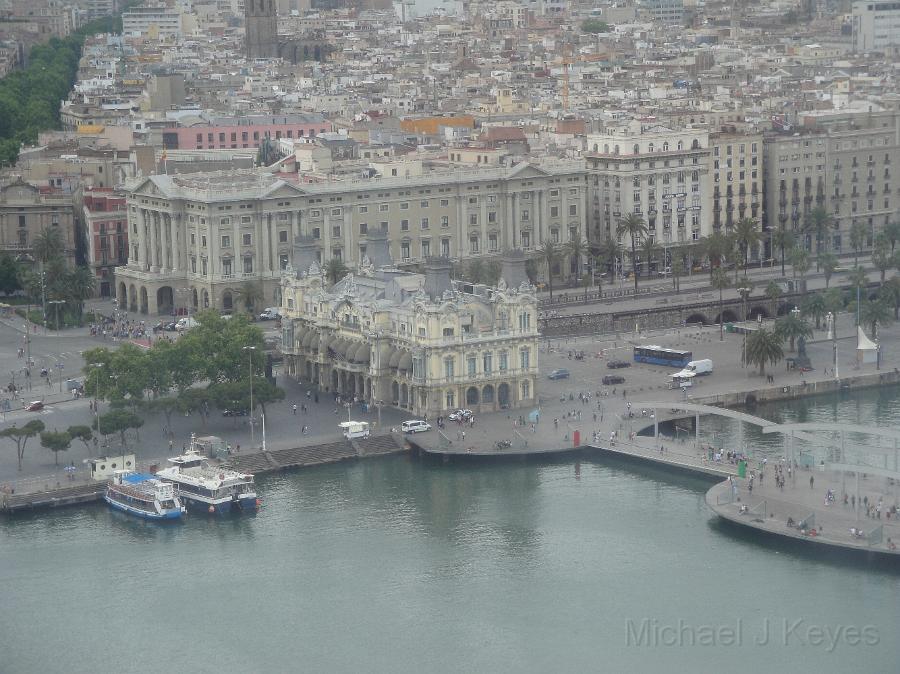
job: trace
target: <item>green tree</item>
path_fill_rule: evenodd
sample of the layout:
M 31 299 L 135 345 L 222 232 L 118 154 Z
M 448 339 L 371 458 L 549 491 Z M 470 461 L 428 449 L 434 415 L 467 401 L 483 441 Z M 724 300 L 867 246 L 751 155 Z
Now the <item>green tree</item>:
M 18 470 L 22 471 L 22 463 L 26 446 L 29 439 L 37 435 L 46 429 L 43 422 L 39 420 L 31 420 L 21 427 L 14 425 L 0 431 L 0 438 L 5 438 L 16 444 L 16 448 L 18 464 Z
M 815 328 L 818 330 L 821 326 L 821 320 L 827 312 L 825 298 L 823 294 L 819 293 L 810 293 L 804 296 L 801 305 L 801 309 L 804 315 L 809 316 L 815 319 Z
M 782 294 L 782 289 L 780 285 L 774 281 L 770 281 L 767 285 L 765 290 L 765 294 L 772 303 L 772 317 L 777 316 L 777 302 Z
M 120 433 L 120 440 L 122 447 L 127 446 L 126 435 L 127 430 L 138 429 L 145 423 L 138 415 L 131 411 L 123 409 L 114 409 L 104 414 L 101 414 L 98 419 L 98 427 L 101 434 L 108 436 L 116 433 Z
M 844 310 L 845 304 L 844 294 L 842 290 L 838 288 L 830 288 L 823 294 L 826 312 L 830 312 L 836 316 L 840 312 Z
M 589 246 L 578 231 L 575 231 L 565 246 L 565 252 L 571 258 L 574 263 L 575 273 L 576 278 L 580 278 L 581 272 L 581 262 L 585 255 L 589 254 Z
M 484 282 L 485 278 L 485 266 L 483 258 L 474 258 L 466 264 L 465 275 L 466 280 L 474 284 L 479 284 Z
M 900 240 L 900 220 L 896 220 L 887 224 L 884 229 L 884 234 L 890 244 L 891 255 L 894 255 L 897 241 Z
M 43 264 L 47 264 L 64 256 L 64 244 L 62 236 L 58 228 L 45 228 L 35 237 L 32 247 L 32 253 L 35 260 Z
M 7 253 L 2 253 L 0 256 L 0 291 L 8 295 L 22 289 L 20 281 L 20 270 L 19 265 L 12 256 Z
M 720 335 L 720 341 L 724 341 L 723 314 L 723 291 L 730 286 L 730 282 L 726 272 L 721 267 L 717 267 L 714 271 L 712 279 L 712 288 L 719 291 L 719 313 Z
M 851 288 L 855 291 L 858 289 L 866 288 L 868 285 L 868 274 L 863 268 L 856 266 L 848 275 L 848 280 Z
M 327 279 L 332 286 L 342 279 L 349 273 L 349 269 L 345 263 L 340 258 L 331 258 L 326 264 L 324 271 Z
M 608 24 L 602 21 L 594 19 L 589 19 L 582 22 L 581 27 L 582 32 L 592 34 L 606 33 L 610 29 Z
M 789 345 L 790 351 L 794 351 L 795 339 L 802 337 L 807 338 L 812 336 L 812 329 L 807 321 L 802 316 L 795 312 L 791 311 L 776 320 L 775 327 L 775 333 L 783 340 L 789 340 Z
M 89 267 L 77 266 L 67 276 L 67 289 L 66 298 L 73 304 L 76 316 L 80 322 L 82 316 L 85 301 L 93 297 L 95 288 L 95 278 Z
M 816 271 L 819 272 L 819 256 L 824 250 L 823 246 L 827 241 L 827 235 L 830 229 L 833 225 L 833 218 L 824 207 L 816 207 L 809 212 L 806 216 L 803 227 L 805 232 L 813 236 L 816 242 Z
M 870 327 L 870 333 L 872 340 L 877 339 L 879 326 L 888 324 L 892 319 L 892 312 L 890 306 L 883 299 L 879 298 L 874 300 L 863 299 L 859 308 L 859 316 L 860 324 Z
M 647 235 L 648 229 L 646 224 L 640 215 L 633 213 L 629 213 L 621 218 L 617 227 L 617 237 L 621 238 L 624 234 L 631 238 L 631 251 L 632 267 L 634 278 L 634 288 L 636 294 L 638 289 L 637 266 L 636 262 L 637 254 L 637 243 Z
M 684 265 L 680 256 L 677 256 L 672 261 L 671 268 L 673 283 L 676 294 L 680 293 L 680 278 L 683 274 L 684 269 Z
M 78 439 L 84 444 L 89 454 L 90 453 L 94 439 L 94 435 L 92 429 L 86 425 L 73 425 L 67 428 L 67 432 L 70 436 L 72 440 Z
M 900 277 L 894 276 L 886 281 L 879 290 L 879 298 L 893 308 L 894 312 L 894 320 L 900 319 Z
M 826 290 L 829 286 L 830 280 L 838 266 L 838 259 L 833 253 L 829 252 L 820 255 L 819 260 L 824 276 L 826 284 Z
M 502 265 L 497 259 L 490 259 L 484 266 L 484 283 L 492 287 L 497 285 L 502 274 Z
M 741 254 L 742 264 L 746 269 L 749 259 L 749 253 L 750 249 L 761 241 L 761 235 L 758 229 L 758 222 L 755 218 L 741 217 L 736 224 L 735 231 L 736 240 Z
M 660 250 L 660 248 L 653 239 L 649 237 L 645 237 L 640 244 L 639 254 L 644 263 L 646 277 L 651 277 L 651 270 L 650 268 Z
M 172 429 L 172 415 L 177 412 L 182 411 L 182 404 L 176 396 L 164 396 L 155 398 L 146 402 L 143 408 L 150 412 L 160 412 L 165 416 L 166 422 L 166 427 Z
M 885 277 L 887 270 L 893 267 L 895 263 L 895 259 L 890 250 L 890 242 L 885 238 L 879 237 L 872 253 L 872 262 L 876 268 L 880 273 L 880 282 L 883 286 L 885 282 Z
M 760 328 L 748 334 L 746 340 L 746 354 L 748 364 L 759 366 L 759 376 L 765 376 L 765 367 L 767 363 L 774 365 L 784 357 L 782 340 L 777 334 L 764 328 Z
M 795 276 L 799 274 L 801 281 L 801 287 L 805 290 L 805 277 L 810 268 L 809 253 L 801 248 L 795 248 L 792 253 L 792 269 Z
M 205 429 L 210 412 L 210 405 L 214 403 L 211 395 L 209 391 L 205 389 L 195 388 L 189 388 L 179 394 L 177 398 L 180 406 L 180 411 L 187 415 L 190 415 L 196 412 L 200 415 L 201 420 L 201 424 Z
M 554 269 L 559 261 L 561 256 L 561 252 L 559 246 L 551 240 L 546 239 L 539 250 L 539 258 L 545 265 L 547 269 L 547 281 L 551 300 L 553 296 L 553 279 Z
M 64 431 L 59 432 L 55 431 L 40 432 L 40 437 L 41 445 L 46 448 L 51 450 L 54 454 L 54 463 L 58 466 L 58 455 L 60 451 L 67 451 L 71 445 L 72 438 L 68 432 Z
M 867 228 L 861 221 L 854 221 L 851 226 L 849 237 L 849 243 L 854 252 L 854 266 L 859 266 L 858 260 L 860 251 L 865 245 L 868 232 Z
M 783 277 L 785 274 L 785 260 L 786 252 L 792 249 L 795 244 L 795 238 L 793 233 L 782 226 L 773 233 L 772 238 L 773 245 L 780 250 L 781 256 L 781 271 Z

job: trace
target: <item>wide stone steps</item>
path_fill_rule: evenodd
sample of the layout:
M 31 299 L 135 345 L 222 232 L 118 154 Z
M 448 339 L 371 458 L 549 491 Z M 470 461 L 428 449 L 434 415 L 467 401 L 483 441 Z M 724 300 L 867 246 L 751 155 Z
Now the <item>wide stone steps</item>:
M 405 444 L 403 440 L 391 434 L 372 436 L 366 439 L 359 439 L 352 441 L 360 457 L 390 454 L 405 451 Z

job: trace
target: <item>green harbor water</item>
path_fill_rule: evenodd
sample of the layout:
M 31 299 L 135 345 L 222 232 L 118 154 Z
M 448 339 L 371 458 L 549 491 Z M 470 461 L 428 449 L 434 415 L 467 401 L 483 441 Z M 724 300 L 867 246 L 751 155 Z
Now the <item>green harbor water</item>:
M 900 569 L 830 557 L 760 541 L 716 521 L 703 503 L 707 482 L 608 461 L 440 465 L 403 456 L 327 466 L 259 479 L 264 508 L 257 517 L 237 519 L 190 518 L 174 527 L 138 522 L 97 505 L 0 520 L 0 674 L 68 672 L 589 672 L 897 672 L 900 664 Z M 755 414 L 787 420 L 837 419 L 892 426 L 900 419 L 900 390 L 885 389 L 756 409 Z M 731 422 L 708 420 L 703 426 L 723 438 L 737 437 Z M 745 441 L 769 443 L 768 452 L 778 452 L 779 441 L 747 431 Z

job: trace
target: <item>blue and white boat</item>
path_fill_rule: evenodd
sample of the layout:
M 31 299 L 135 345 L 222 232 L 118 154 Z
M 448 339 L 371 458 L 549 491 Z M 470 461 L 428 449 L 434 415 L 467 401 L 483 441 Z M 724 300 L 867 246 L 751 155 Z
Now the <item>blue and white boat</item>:
M 144 519 L 153 520 L 172 520 L 179 519 L 185 511 L 172 484 L 164 482 L 151 475 L 127 471 L 118 471 L 108 483 L 104 498 L 113 508 Z
M 190 509 L 211 514 L 224 514 L 234 512 L 255 513 L 261 505 L 255 487 L 254 476 L 217 466 L 210 465 L 208 461 L 195 447 L 193 436 L 191 446 L 184 454 L 167 459 L 171 465 L 156 472 L 158 478 L 175 485 L 178 496 Z

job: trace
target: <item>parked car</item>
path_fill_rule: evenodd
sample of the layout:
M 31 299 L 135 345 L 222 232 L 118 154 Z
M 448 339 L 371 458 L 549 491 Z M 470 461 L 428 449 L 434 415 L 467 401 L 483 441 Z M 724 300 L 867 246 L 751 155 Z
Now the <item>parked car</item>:
M 401 423 L 401 431 L 405 433 L 414 433 L 427 431 L 431 429 L 431 425 L 423 420 L 406 420 Z
M 631 366 L 631 362 L 622 360 L 611 360 L 607 362 L 607 367 L 611 369 L 615 369 L 626 368 Z
M 33 401 L 26 406 L 25 410 L 31 412 L 40 411 L 44 409 L 44 405 L 43 401 Z
M 604 385 L 612 385 L 621 384 L 625 382 L 625 378 L 620 375 L 606 375 L 601 380 Z
M 268 307 L 261 312 L 258 317 L 261 321 L 272 320 L 276 320 L 280 318 L 280 314 L 277 308 L 273 307 Z
M 458 409 L 448 415 L 448 419 L 452 421 L 468 421 L 474 414 L 471 410 L 467 409 Z
M 238 416 L 248 416 L 248 410 L 242 409 L 225 409 L 221 412 L 223 416 L 237 417 Z
M 561 369 L 556 369 L 549 373 L 548 379 L 555 380 L 569 378 L 570 374 L 568 370 L 564 368 L 559 368 Z

